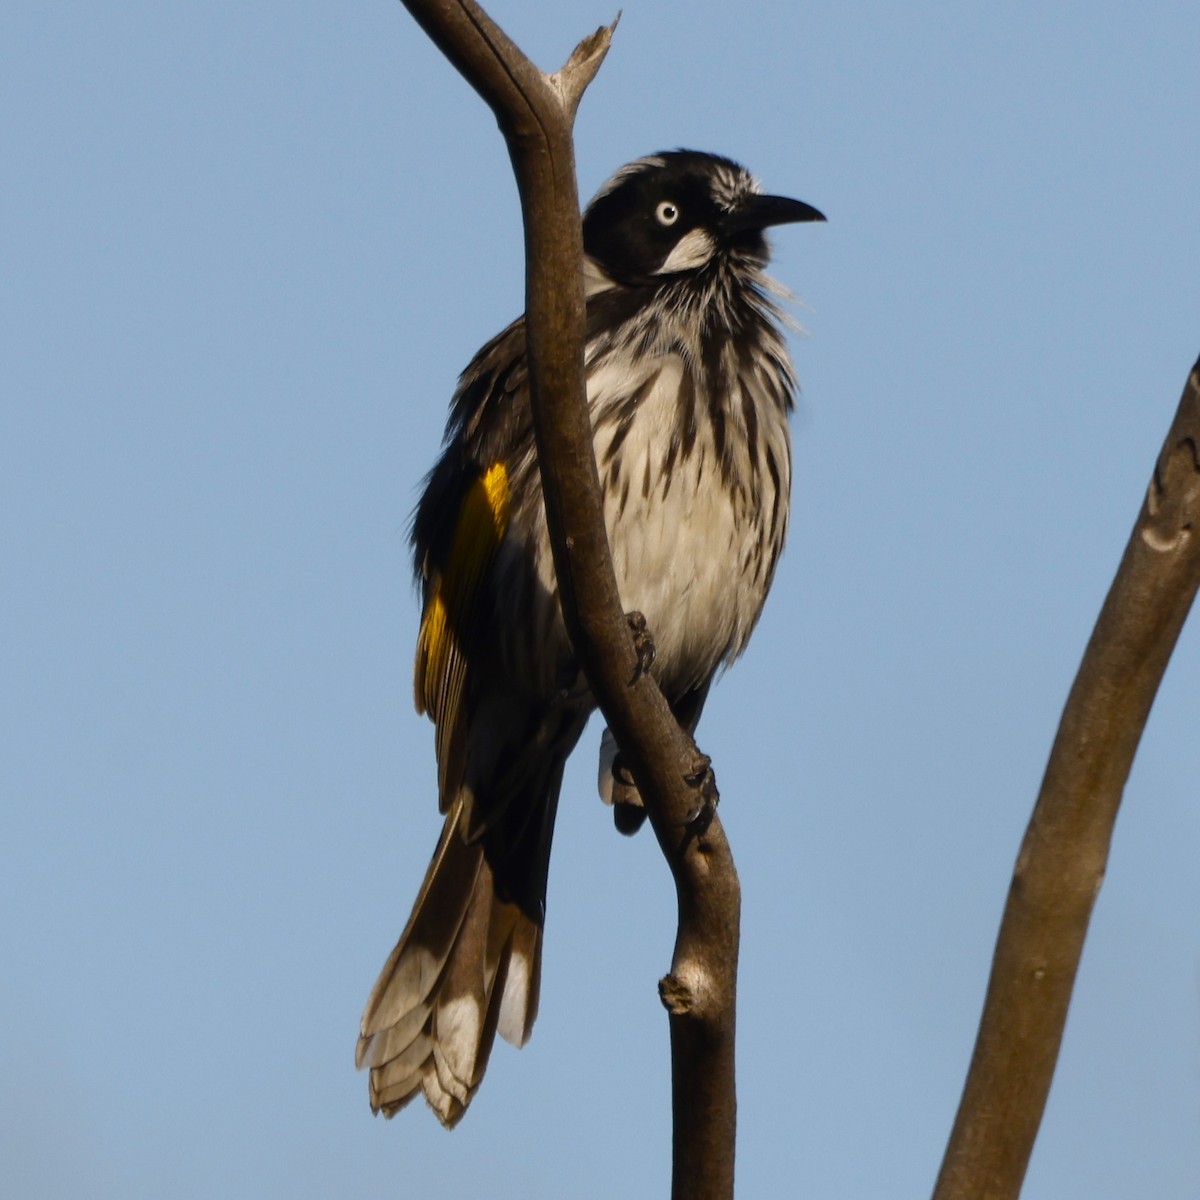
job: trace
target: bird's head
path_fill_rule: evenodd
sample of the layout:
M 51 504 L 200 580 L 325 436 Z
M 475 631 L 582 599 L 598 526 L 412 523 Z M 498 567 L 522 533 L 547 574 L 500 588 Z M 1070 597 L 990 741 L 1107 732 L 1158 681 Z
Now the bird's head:
M 584 212 L 583 231 L 585 253 L 612 279 L 626 285 L 643 285 L 702 270 L 722 261 L 762 266 L 769 256 L 763 230 L 773 225 L 826 219 L 817 209 L 801 201 L 761 193 L 754 178 L 741 166 L 723 157 L 695 151 L 675 150 L 640 159 L 622 168 L 600 190 Z

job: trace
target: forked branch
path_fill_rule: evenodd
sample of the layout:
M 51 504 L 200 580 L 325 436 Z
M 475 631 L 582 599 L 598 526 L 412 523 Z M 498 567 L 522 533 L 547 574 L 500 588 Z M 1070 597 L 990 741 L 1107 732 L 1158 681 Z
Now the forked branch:
M 472 0 L 404 0 L 415 19 L 495 112 L 512 160 L 522 205 L 526 247 L 526 317 L 533 415 L 551 542 L 566 626 L 593 693 L 636 780 L 677 887 L 679 923 L 671 974 L 662 987 L 671 1027 L 674 1110 L 673 1195 L 677 1200 L 727 1200 L 732 1196 L 735 1133 L 734 1024 L 740 893 L 732 858 L 718 818 L 698 835 L 691 821 L 697 801 L 692 777 L 701 758 L 693 742 L 680 728 L 651 677 L 637 669 L 637 653 L 620 601 L 606 536 L 584 384 L 585 311 L 582 270 L 582 242 L 572 136 L 573 119 L 582 94 L 606 55 L 615 23 L 584 40 L 561 71 L 548 76 L 535 67 Z

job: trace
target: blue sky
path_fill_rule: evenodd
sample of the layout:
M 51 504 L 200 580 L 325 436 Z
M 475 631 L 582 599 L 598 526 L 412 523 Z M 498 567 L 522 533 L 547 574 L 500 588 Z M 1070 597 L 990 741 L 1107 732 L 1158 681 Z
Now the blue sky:
M 673 893 L 652 839 L 620 840 L 594 794 L 594 727 L 568 771 L 551 875 L 542 1015 L 526 1049 L 499 1048 L 470 1115 L 452 1136 L 417 1106 L 389 1123 L 371 1118 L 352 1052 L 363 999 L 403 923 L 437 833 L 431 728 L 411 710 L 410 672 L 418 609 L 408 578 L 405 527 L 459 368 L 522 304 L 522 255 L 515 189 L 494 120 L 397 4 L 38 4 L 9 0 L 0 20 L 0 1195 L 19 1197 L 231 1197 L 449 1194 L 536 1197 L 664 1194 L 670 1169 L 666 1024 L 654 991 L 673 943 Z M 639 154 L 680 145 L 720 151 L 829 214 L 829 224 L 779 230 L 774 273 L 802 297 L 793 534 L 751 650 L 715 691 L 699 735 L 714 760 L 745 893 L 739 1010 L 740 1193 L 864 1197 L 928 1193 L 959 1096 L 1007 882 L 1059 712 L 1200 340 L 1200 9 L 1194 4 L 631 4 L 577 122 L 581 193 Z M 1200 1192 L 1200 743 L 1196 733 L 1200 639 L 1185 628 L 1129 784 L 1026 1197 L 1192 1198 Z M 510 0 L 491 11 L 536 60 L 552 69 L 613 10 L 570 1 L 538 15 Z

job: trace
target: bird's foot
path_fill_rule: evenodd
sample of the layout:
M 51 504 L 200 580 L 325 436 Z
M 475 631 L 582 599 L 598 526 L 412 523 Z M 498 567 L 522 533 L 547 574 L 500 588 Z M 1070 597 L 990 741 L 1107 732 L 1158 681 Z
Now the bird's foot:
M 656 648 L 644 615 L 639 611 L 633 611 L 624 615 L 632 636 L 636 657 L 636 663 L 628 685 L 631 686 L 650 670 L 655 660 Z
M 685 821 L 689 837 L 701 837 L 706 833 L 714 817 L 719 800 L 719 793 L 710 757 L 699 752 L 692 768 L 684 777 L 685 781 L 697 794 L 697 806 Z

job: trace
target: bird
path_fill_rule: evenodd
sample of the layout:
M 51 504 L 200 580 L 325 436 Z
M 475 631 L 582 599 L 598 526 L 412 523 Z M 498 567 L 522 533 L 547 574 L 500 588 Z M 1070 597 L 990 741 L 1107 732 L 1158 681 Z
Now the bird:
M 446 1128 L 458 1124 L 482 1081 L 496 1034 L 519 1047 L 528 1040 L 538 1009 L 548 868 L 563 769 L 595 705 L 564 627 L 542 499 L 530 406 L 524 317 L 484 344 L 461 376 L 451 401 L 443 448 L 414 511 L 410 541 L 423 606 L 414 666 L 415 703 L 434 723 L 441 834 L 406 926 L 370 993 L 361 1022 L 355 1065 L 368 1069 L 371 1108 L 390 1117 L 421 1093 Z M 779 300 L 790 295 L 766 275 L 768 227 L 826 219 L 809 203 L 764 193 L 748 170 L 720 155 L 680 148 L 643 157 L 622 167 L 601 187 L 582 214 L 586 311 L 586 389 L 609 543 L 623 609 L 643 617 L 655 651 L 649 668 L 680 724 L 693 733 L 715 676 L 744 651 L 773 579 L 788 527 L 791 462 L 789 419 L 796 387 Z M 632 833 L 645 812 L 608 730 L 603 731 L 599 790 L 616 805 L 617 828 Z

